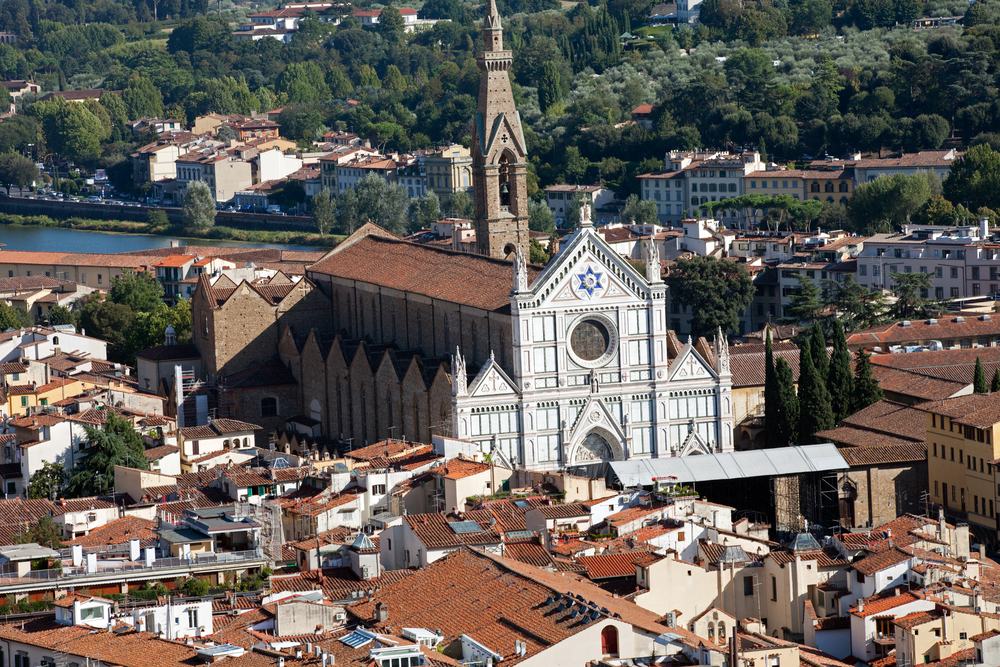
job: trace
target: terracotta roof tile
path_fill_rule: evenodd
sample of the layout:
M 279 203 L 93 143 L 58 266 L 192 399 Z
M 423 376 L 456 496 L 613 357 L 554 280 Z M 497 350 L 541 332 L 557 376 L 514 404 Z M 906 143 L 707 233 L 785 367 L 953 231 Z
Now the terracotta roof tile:
M 492 311 L 509 309 L 513 270 L 510 262 L 467 253 L 453 251 L 392 239 L 369 235 L 350 243 L 349 239 L 336 248 L 322 260 L 308 268 L 308 272 L 379 284 L 383 287 L 418 293 L 433 298 Z M 541 273 L 542 268 L 528 265 L 529 283 Z
M 130 516 L 119 519 L 93 530 L 87 535 L 68 540 L 66 544 L 78 544 L 88 547 L 128 544 L 131 539 L 139 538 L 141 547 L 154 546 L 160 539 L 155 531 L 156 525 L 155 521 Z
M 586 568 L 589 578 L 594 580 L 611 578 L 630 577 L 634 578 L 636 574 L 635 560 L 640 556 L 634 552 L 625 552 L 623 553 L 607 554 L 576 558 L 577 562 Z
M 436 548 L 459 547 L 463 545 L 478 545 L 499 544 L 502 539 L 496 526 L 491 526 L 489 520 L 493 516 L 486 512 L 483 521 L 475 521 L 479 526 L 480 530 L 475 532 L 458 533 L 450 526 L 459 520 L 450 519 L 443 514 L 421 514 L 404 516 L 403 520 L 420 540 L 426 548 Z

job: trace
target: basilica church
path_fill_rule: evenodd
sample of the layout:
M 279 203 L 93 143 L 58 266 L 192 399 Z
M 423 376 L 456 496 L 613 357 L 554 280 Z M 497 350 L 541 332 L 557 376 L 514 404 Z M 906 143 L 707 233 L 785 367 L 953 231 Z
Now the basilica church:
M 290 373 L 281 386 L 268 386 L 266 378 L 247 391 L 242 418 L 253 421 L 255 401 L 282 415 L 304 415 L 320 436 L 358 446 L 394 437 L 429 443 L 435 435 L 455 438 L 507 465 L 535 470 L 552 470 L 616 460 L 725 452 L 733 450 L 733 412 L 729 349 L 724 337 L 682 342 L 667 326 L 665 290 L 654 246 L 646 247 L 648 260 L 644 273 L 616 254 L 596 231 L 585 206 L 579 228 L 545 268 L 528 263 L 527 152 L 509 81 L 512 53 L 503 49 L 501 19 L 493 0 L 488 0 L 483 32 L 485 50 L 477 55 L 481 81 L 472 148 L 477 254 L 408 242 L 369 222 L 307 270 L 305 285 L 324 297 L 312 305 L 329 309 L 329 318 L 277 316 L 277 350 L 261 350 L 257 364 L 278 364 Z M 213 301 L 203 307 L 209 320 L 225 303 Z M 236 374 L 242 383 L 261 374 L 241 369 Z

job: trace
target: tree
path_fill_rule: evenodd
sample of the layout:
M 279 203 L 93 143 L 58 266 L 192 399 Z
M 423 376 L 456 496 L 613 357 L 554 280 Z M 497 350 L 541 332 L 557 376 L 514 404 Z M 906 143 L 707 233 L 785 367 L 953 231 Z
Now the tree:
M 972 211 L 984 206 L 994 210 L 1000 209 L 1000 154 L 988 144 L 984 143 L 972 147 L 952 162 L 948 178 L 944 181 L 944 196 L 954 204 L 963 203 Z
M 408 195 L 406 189 L 398 183 L 389 183 L 377 174 L 369 173 L 360 179 L 354 189 L 356 200 L 355 206 L 357 218 L 362 221 L 368 220 L 398 235 L 405 235 L 408 205 Z
M 811 350 L 813 358 L 813 363 L 822 382 L 826 384 L 828 379 L 829 365 L 829 360 L 826 349 L 826 337 L 819 322 L 815 322 L 810 332 L 811 340 Z
M 545 248 L 535 239 L 529 239 L 529 260 L 531 264 L 546 265 L 550 258 L 549 255 Z
M 800 368 L 798 397 L 799 401 L 799 411 L 798 444 L 813 444 L 815 433 L 833 428 L 834 420 L 830 395 L 827 390 L 825 382 L 814 365 L 810 339 L 806 338 L 800 343 L 799 364 Z
M 17 329 L 33 325 L 34 323 L 29 314 L 22 308 L 17 308 L 10 306 L 4 301 L 0 301 L 0 331 L 5 331 L 9 329 Z
M 539 107 L 543 114 L 547 113 L 549 110 L 560 102 L 562 95 L 562 87 L 559 69 L 555 63 L 551 61 L 547 61 L 543 64 L 541 77 L 538 83 L 538 89 Z
M 405 23 L 399 10 L 395 7 L 391 5 L 387 5 L 380 12 L 378 26 L 378 32 L 388 41 L 392 43 L 398 42 L 405 34 Z
M 31 476 L 27 487 L 28 499 L 43 499 L 54 500 L 61 492 L 66 479 L 66 472 L 62 464 L 43 461 L 43 466 Z
M 854 388 L 855 387 L 853 410 L 856 412 L 882 400 L 884 396 L 878 382 L 873 375 L 870 357 L 863 349 L 859 349 L 856 356 Z
M 293 62 L 280 74 L 275 82 L 275 91 L 286 95 L 288 104 L 325 103 L 333 97 L 324 77 L 323 72 L 316 63 L 308 61 L 306 62 Z
M 125 362 L 121 355 L 124 355 L 124 335 L 135 316 L 133 312 L 128 306 L 117 304 L 99 297 L 88 296 L 79 314 L 79 326 L 90 335 L 108 342 L 111 347 L 109 356 L 120 362 Z
M 59 549 L 63 548 L 62 535 L 60 528 L 49 515 L 45 515 L 18 536 L 18 543 L 24 544 L 33 543 L 52 549 Z
M 129 79 L 128 84 L 122 92 L 122 99 L 128 115 L 129 121 L 144 117 L 163 117 L 163 99 L 159 89 L 151 80 L 140 75 L 136 75 Z
M 81 497 L 104 494 L 111 489 L 114 481 L 114 467 L 120 466 L 143 470 L 148 470 L 148 463 L 141 437 L 126 419 L 118 416 L 114 411 L 110 411 L 103 429 L 98 429 L 88 425 L 83 426 L 90 444 L 69 480 L 69 492 L 76 497 Z
M 202 181 L 196 181 L 189 184 L 185 191 L 183 198 L 182 215 L 185 227 L 190 230 L 204 230 L 214 226 L 216 213 L 215 200 L 208 185 Z
M 843 326 L 839 320 L 835 319 L 833 323 L 833 353 L 830 361 L 829 372 L 827 378 L 827 387 L 831 398 L 831 402 L 835 423 L 839 423 L 852 414 L 854 391 L 854 377 L 851 371 L 850 362 L 850 355 Z
M 923 316 L 929 302 L 927 296 L 933 287 L 933 281 L 930 273 L 901 273 L 897 272 L 890 274 L 895 287 L 894 291 L 897 298 L 891 309 L 892 317 L 899 319 L 914 319 Z
M 406 88 L 406 80 L 396 65 L 390 64 L 387 68 L 381 83 L 383 90 L 392 91 L 404 91 Z
M 62 305 L 57 304 L 48 309 L 47 317 L 49 325 L 56 325 L 75 324 L 75 318 L 70 310 Z
M 788 320 L 796 322 L 810 321 L 815 322 L 823 310 L 824 304 L 818 284 L 814 280 L 796 272 L 795 277 L 799 284 L 798 289 L 789 296 L 790 304 L 787 309 L 791 316 Z
M 939 179 L 932 173 L 920 173 L 911 175 L 896 174 L 880 177 L 858 186 L 854 191 L 848 204 L 848 212 L 857 230 L 872 230 L 880 228 L 895 229 L 899 227 L 922 208 L 927 200 L 933 196 L 940 187 Z
M 415 227 L 412 231 L 417 231 L 421 229 L 430 229 L 432 225 L 440 220 L 440 203 L 437 194 L 432 190 L 428 190 L 426 195 L 417 200 L 413 207 L 414 211 L 414 223 Z
M 319 231 L 321 235 L 324 235 L 332 228 L 336 221 L 336 200 L 329 189 L 325 187 L 310 200 L 310 207 L 313 224 Z
M 463 190 L 459 190 L 449 195 L 444 204 L 443 208 L 449 218 L 471 219 L 473 212 L 473 201 L 469 194 Z
M 776 406 L 775 410 L 766 413 L 769 423 L 767 427 L 769 431 L 774 431 L 773 436 L 769 432 L 769 437 L 773 437 L 774 446 L 787 446 L 799 440 L 797 432 L 800 411 L 798 398 L 795 391 L 793 373 L 791 367 L 783 357 L 779 357 L 775 363 Z
M 530 231 L 554 232 L 556 226 L 554 216 L 549 206 L 543 201 L 529 200 L 528 204 L 529 218 L 528 222 Z
M 121 275 L 112 278 L 108 297 L 112 302 L 127 306 L 134 312 L 151 312 L 161 305 L 164 291 L 162 287 L 153 274 L 146 271 L 138 272 L 126 269 Z
M 38 180 L 39 173 L 34 161 L 18 154 L 9 153 L 0 156 L 0 183 L 7 187 L 8 196 L 12 185 L 16 185 L 21 189 L 29 187 Z
M 628 196 L 625 206 L 622 211 L 621 216 L 622 223 L 628 225 L 632 224 L 639 225 L 643 225 L 658 224 L 658 215 L 657 206 L 654 201 L 640 199 L 638 195 L 633 195 Z
M 996 368 L 993 378 L 990 385 L 990 393 L 1000 392 L 1000 368 Z
M 980 357 L 977 355 L 975 365 L 973 382 L 974 392 L 977 393 L 984 394 L 989 393 L 990 389 Z
M 690 258 L 679 258 L 667 281 L 672 301 L 686 308 L 690 307 L 692 314 L 692 337 L 711 336 L 720 328 L 723 334 L 737 333 L 739 329 L 739 318 L 752 301 L 755 291 L 752 279 L 743 265 L 706 256 L 695 256 Z
M 773 344 L 769 327 L 766 332 L 765 347 L 765 371 L 764 394 L 765 420 L 768 414 L 775 414 L 777 410 L 778 394 L 778 389 L 773 356 Z M 765 443 L 768 448 L 781 445 L 775 438 L 778 433 L 777 429 L 770 428 L 775 424 L 768 425 L 765 421 Z

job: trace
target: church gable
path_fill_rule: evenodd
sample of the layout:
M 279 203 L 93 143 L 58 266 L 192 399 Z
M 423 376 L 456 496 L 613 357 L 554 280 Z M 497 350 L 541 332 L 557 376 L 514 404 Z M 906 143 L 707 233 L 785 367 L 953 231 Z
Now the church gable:
M 469 387 L 469 395 L 473 397 L 514 396 L 518 394 L 515 383 L 510 379 L 491 355 L 490 359 L 480 371 Z
M 640 300 L 645 301 L 649 298 L 649 289 L 644 278 L 630 265 L 601 244 L 597 236 L 586 230 L 579 232 L 586 236 L 573 243 L 556 257 L 547 269 L 531 286 L 531 292 L 540 297 L 535 307 L 545 304 L 566 305 L 574 303 L 591 303 L 603 300 L 628 301 Z
M 692 430 L 680 447 L 679 455 L 682 456 L 713 454 L 712 449 L 701 437 L 695 430 Z
M 509 117 L 505 112 L 500 112 L 493 119 L 488 128 L 483 126 L 485 119 L 481 113 L 476 115 L 477 128 L 481 142 L 480 149 L 483 155 L 499 155 L 505 148 L 511 150 L 517 155 L 523 156 L 527 153 L 522 135 L 519 114 L 515 113 L 513 117 Z
M 697 352 L 692 345 L 688 343 L 681 351 L 679 355 L 670 365 L 669 381 L 683 381 L 697 379 L 717 379 L 717 374 L 711 367 Z

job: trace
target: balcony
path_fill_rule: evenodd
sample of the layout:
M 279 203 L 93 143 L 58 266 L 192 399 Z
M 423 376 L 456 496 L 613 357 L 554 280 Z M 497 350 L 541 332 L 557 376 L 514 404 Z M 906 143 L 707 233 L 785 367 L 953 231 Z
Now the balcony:
M 882 646 L 895 646 L 896 641 L 894 634 L 880 633 L 875 633 L 872 637 L 872 641 L 876 644 Z
M 65 560 L 62 567 L 42 570 L 31 570 L 22 574 L 9 570 L 0 571 L 0 594 L 24 591 L 44 590 L 64 586 L 68 579 L 74 587 L 121 582 L 149 578 L 164 579 L 174 576 L 189 576 L 196 572 L 208 572 L 231 569 L 235 566 L 249 567 L 267 564 L 266 555 L 260 550 L 193 554 L 188 558 L 158 558 L 147 564 L 144 560 L 134 561 L 128 559 L 127 552 L 117 557 L 118 549 L 110 549 L 99 553 L 112 558 L 97 558 L 94 570 L 88 569 L 86 562 L 81 566 L 72 566 L 69 559 Z

